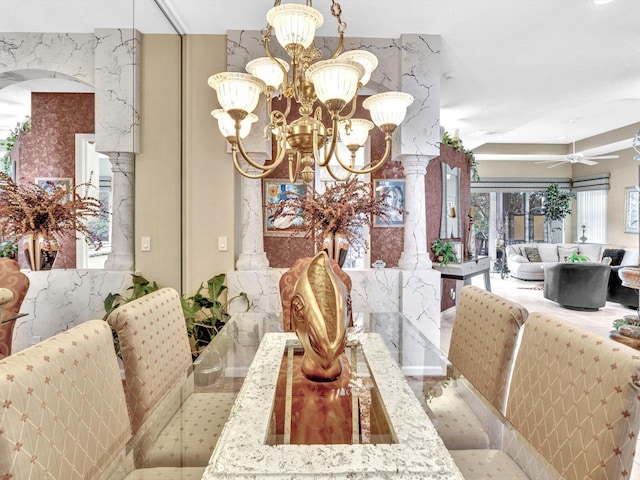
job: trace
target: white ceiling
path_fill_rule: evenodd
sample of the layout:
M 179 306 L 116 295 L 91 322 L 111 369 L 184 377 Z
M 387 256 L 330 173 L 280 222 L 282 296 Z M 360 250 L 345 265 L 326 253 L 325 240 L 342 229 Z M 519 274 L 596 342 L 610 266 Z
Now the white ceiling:
M 640 122 L 640 0 L 618 0 L 599 6 L 588 0 L 342 0 L 342 19 L 348 23 L 346 36 L 396 38 L 404 32 L 442 35 L 442 72 L 450 72 L 454 78 L 441 78 L 441 124 L 450 132 L 457 128 L 466 147 L 475 148 L 484 144 L 566 144 L 569 149 L 574 127 L 577 141 Z M 3 10 L 13 12 L 0 18 L 0 31 L 92 32 L 94 28 L 134 26 L 144 33 L 169 33 L 173 31 L 153 0 L 3 0 Z M 274 4 L 270 1 L 242 0 L 156 0 L 170 15 L 179 30 L 189 34 L 223 34 L 228 30 L 242 29 L 259 30 L 265 27 L 265 12 Z M 316 0 L 313 5 L 325 15 L 325 23 L 319 35 L 335 35 L 336 25 L 329 12 L 330 0 Z M 627 140 L 599 148 L 598 153 L 619 149 Z M 0 129 L 6 100 L 0 91 Z

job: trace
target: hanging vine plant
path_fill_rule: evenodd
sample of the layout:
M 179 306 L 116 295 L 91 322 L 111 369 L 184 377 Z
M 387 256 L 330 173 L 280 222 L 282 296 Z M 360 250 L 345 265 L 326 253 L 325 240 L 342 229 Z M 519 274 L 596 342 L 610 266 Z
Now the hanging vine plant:
M 21 134 L 30 131 L 31 127 L 31 119 L 28 117 L 22 122 L 17 122 L 16 127 L 10 131 L 10 133 L 4 140 L 0 140 L 0 147 L 4 147 L 6 151 L 2 157 L 0 157 L 0 171 L 10 175 L 10 168 L 11 164 L 10 153 L 20 135 Z
M 458 138 L 454 138 L 449 135 L 445 130 L 442 137 L 441 144 L 447 145 L 451 147 L 455 150 L 464 153 L 467 157 L 469 163 L 472 182 L 473 181 L 477 182 L 481 180 L 477 169 L 477 163 L 473 151 L 467 149 L 463 146 L 462 141 Z

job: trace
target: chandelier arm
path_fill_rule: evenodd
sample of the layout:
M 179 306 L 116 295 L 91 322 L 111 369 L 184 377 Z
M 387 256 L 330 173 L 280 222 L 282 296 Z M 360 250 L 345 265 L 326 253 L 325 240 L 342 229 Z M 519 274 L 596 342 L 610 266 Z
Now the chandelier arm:
M 336 58 L 342 53 L 344 45 L 344 32 L 339 31 L 339 39 L 338 44 L 335 51 L 331 57 L 331 59 L 335 59 Z
M 339 177 L 335 174 L 331 168 L 332 167 L 328 164 L 326 167 L 326 169 L 331 177 L 335 180 L 339 182 L 341 182 L 349 180 L 352 175 L 349 171 L 345 177 Z
M 232 156 L 235 168 L 241 175 L 247 178 L 252 179 L 259 179 L 263 178 L 267 176 L 271 173 L 271 169 L 263 171 L 262 173 L 256 174 L 250 174 L 244 171 L 240 165 L 237 157 L 238 149 L 234 147 L 232 149 Z
M 351 103 L 351 109 L 348 115 L 339 117 L 342 120 L 348 120 L 352 118 L 356 112 L 357 106 L 358 93 L 362 85 L 358 82 L 358 87 L 354 96 Z
M 383 164 L 388 158 L 391 151 L 391 135 L 386 135 L 385 139 L 386 143 L 385 151 L 381 159 L 377 160 L 373 166 L 371 167 L 359 169 L 351 168 L 342 165 L 346 170 L 354 174 L 365 174 L 370 173 L 380 168 Z M 368 164 L 371 165 L 372 161 Z
M 292 165 L 294 162 L 293 157 L 293 153 L 289 153 L 288 165 L 289 177 L 290 183 L 294 183 L 298 178 L 299 171 L 300 167 L 300 152 L 296 152 L 295 169 L 292 173 Z
M 282 63 L 276 59 L 273 55 L 270 50 L 270 26 L 269 29 L 269 35 L 263 37 L 264 45 L 266 54 L 269 59 L 276 63 L 282 72 L 284 77 L 283 82 L 283 89 L 286 95 L 289 85 L 288 72 Z M 266 96 L 268 94 L 265 92 Z
M 280 158 L 278 163 L 278 157 L 271 165 L 267 166 L 261 165 L 252 160 L 244 148 L 242 141 L 239 134 L 239 128 L 237 128 L 236 133 L 236 138 L 235 144 L 231 144 L 236 146 L 242 157 L 248 163 L 253 167 L 266 172 L 270 172 L 278 166 L 282 159 Z M 255 178 L 261 178 L 260 176 Z

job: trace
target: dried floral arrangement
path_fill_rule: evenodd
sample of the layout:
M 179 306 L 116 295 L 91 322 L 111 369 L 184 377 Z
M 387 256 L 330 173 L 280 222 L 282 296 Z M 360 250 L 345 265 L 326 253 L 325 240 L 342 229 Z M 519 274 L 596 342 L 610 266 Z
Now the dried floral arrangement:
M 356 177 L 344 182 L 338 182 L 325 189 L 324 193 L 319 193 L 309 187 L 304 195 L 294 191 L 287 192 L 287 197 L 278 203 L 267 205 L 269 219 L 302 217 L 302 223 L 289 229 L 293 232 L 304 233 L 304 238 L 314 238 L 317 248 L 320 249 L 325 238 L 330 234 L 342 234 L 351 247 L 358 252 L 361 248 L 368 249 L 368 244 L 360 237 L 358 230 L 365 225 L 372 227 L 374 215 L 385 221 L 390 221 L 390 213 L 403 213 L 403 211 L 386 203 L 387 197 L 386 193 L 375 197 L 371 184 L 358 181 Z
M 85 235 L 86 240 L 100 248 L 100 242 L 87 227 L 83 220 L 89 217 L 97 217 L 103 214 L 99 199 L 86 195 L 80 195 L 79 190 L 88 188 L 90 184 L 81 184 L 70 190 L 60 185 L 49 182 L 44 186 L 33 183 L 18 184 L 6 173 L 0 172 L 0 237 L 16 242 L 24 235 L 40 232 L 47 237 L 68 232 L 79 232 Z

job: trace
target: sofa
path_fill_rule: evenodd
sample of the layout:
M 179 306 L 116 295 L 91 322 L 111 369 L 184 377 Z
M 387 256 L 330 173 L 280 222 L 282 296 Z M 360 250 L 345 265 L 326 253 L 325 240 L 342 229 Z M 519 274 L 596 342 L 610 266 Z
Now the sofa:
M 629 288 L 622 285 L 622 282 L 618 274 L 619 270 L 624 267 L 629 265 L 618 265 L 616 266 L 611 266 L 611 273 L 609 279 L 607 291 L 607 301 L 618 303 L 626 307 L 637 309 L 639 304 L 639 291 L 635 289 Z M 637 267 L 637 264 L 632 265 Z
M 617 248 L 607 245 L 600 244 L 578 243 L 555 244 L 539 243 L 510 244 L 506 250 L 508 268 L 512 277 L 524 280 L 533 280 L 540 281 L 544 280 L 544 271 L 542 266 L 563 262 L 575 252 L 588 258 L 592 262 L 598 263 L 602 261 L 603 256 L 612 256 L 611 265 L 638 266 L 638 249 Z

